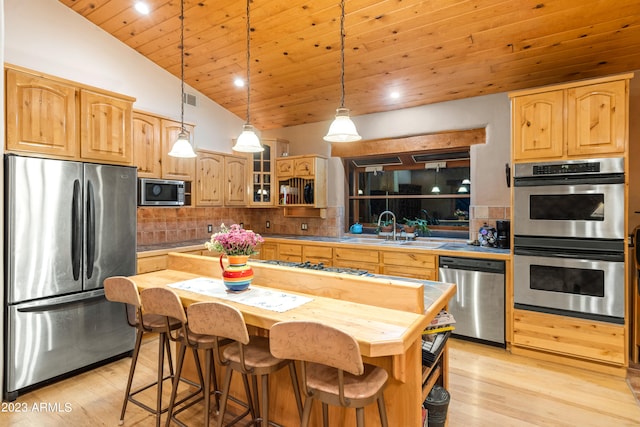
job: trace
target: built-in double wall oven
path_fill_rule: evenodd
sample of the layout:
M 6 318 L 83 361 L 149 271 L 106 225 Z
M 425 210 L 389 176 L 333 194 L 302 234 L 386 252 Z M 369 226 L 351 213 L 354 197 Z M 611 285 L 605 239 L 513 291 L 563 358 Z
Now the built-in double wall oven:
M 625 310 L 624 285 L 625 276 L 624 261 L 624 185 L 624 158 L 606 158 L 555 162 L 516 164 L 514 170 L 514 207 L 512 228 L 514 236 L 514 301 L 517 308 L 619 323 L 623 323 Z

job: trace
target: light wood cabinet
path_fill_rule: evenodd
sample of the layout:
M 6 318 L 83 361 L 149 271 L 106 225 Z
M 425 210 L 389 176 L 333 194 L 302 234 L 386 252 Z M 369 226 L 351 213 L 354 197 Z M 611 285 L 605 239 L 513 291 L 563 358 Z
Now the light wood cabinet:
M 437 280 L 437 256 L 432 254 L 400 251 L 381 251 L 380 253 L 382 274 L 395 276 L 416 278 L 426 280 Z
M 628 114 L 629 80 L 632 74 L 618 76 L 517 92 L 508 94 L 512 100 L 512 144 L 514 161 L 550 160 L 594 157 L 624 154 L 627 149 L 628 131 Z
M 225 176 L 225 156 L 222 154 L 198 149 L 196 163 L 196 179 L 195 194 L 197 206 L 223 206 L 224 202 Z
M 133 164 L 132 127 L 132 113 L 133 101 L 102 93 L 81 89 L 81 107 L 80 154 L 81 158 L 101 162 L 124 164 Z
M 296 262 L 302 262 L 302 245 L 297 244 L 280 243 L 278 246 L 278 257 L 277 259 L 285 261 Z
M 279 190 L 279 200 L 278 204 L 281 206 L 303 206 L 317 208 L 327 208 L 327 159 L 319 156 L 296 156 L 292 157 L 280 158 L 276 160 L 278 186 Z
M 342 247 L 336 247 L 334 250 L 334 266 L 339 267 L 359 269 L 366 270 L 372 273 L 376 274 L 380 273 L 379 265 L 380 261 L 379 256 L 379 252 L 375 250 L 365 249 L 346 248 Z
M 224 163 L 224 172 L 226 180 L 226 190 L 224 193 L 224 202 L 225 206 L 247 206 L 248 191 L 246 167 L 246 157 L 234 156 L 225 156 Z
M 77 83 L 27 70 L 10 68 L 6 68 L 6 150 L 12 152 L 39 154 L 47 157 L 94 161 L 104 163 L 131 165 L 133 161 L 132 128 L 132 109 L 134 98 L 82 85 Z
M 172 157 L 168 155 L 174 143 L 177 139 L 179 134 L 182 130 L 181 122 L 165 119 L 161 119 L 162 159 L 162 178 L 189 181 L 195 181 L 195 158 L 182 158 Z M 189 135 L 189 140 L 193 145 L 193 134 L 194 126 L 184 123 L 185 132 Z
M 134 162 L 138 169 L 138 176 L 148 178 L 160 178 L 162 175 L 162 164 L 161 119 L 152 115 L 136 111 L 133 111 L 133 133 L 134 157 Z
M 519 348 L 541 350 L 556 354 L 621 366 L 625 364 L 625 339 L 624 326 L 608 323 L 516 309 L 514 313 L 514 326 L 513 339 L 514 353 Z
M 265 242 L 260 245 L 259 250 L 259 258 L 263 260 L 278 260 L 277 252 L 278 254 L 278 245 L 275 243 L 269 243 Z
M 288 151 L 289 143 L 283 139 L 266 139 L 264 138 L 260 140 L 265 151 L 253 153 L 246 153 L 248 165 L 249 202 L 249 206 L 275 206 L 278 199 L 278 191 L 276 179 L 276 158 L 281 156 Z
M 74 158 L 78 156 L 77 121 L 77 88 L 67 84 L 39 76 L 8 69 L 6 73 L 6 151 L 39 153 L 47 155 Z
M 304 245 L 302 258 L 304 262 L 309 261 L 310 263 L 317 264 L 321 263 L 325 266 L 333 266 L 333 248 L 329 246 Z

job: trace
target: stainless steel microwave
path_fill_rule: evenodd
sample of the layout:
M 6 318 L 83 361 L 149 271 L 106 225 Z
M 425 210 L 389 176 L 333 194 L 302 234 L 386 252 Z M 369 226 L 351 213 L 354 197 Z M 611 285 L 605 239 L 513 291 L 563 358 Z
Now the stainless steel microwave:
M 184 205 L 185 199 L 185 182 L 177 180 L 169 180 L 146 178 L 139 178 L 138 195 L 138 206 L 180 206 Z

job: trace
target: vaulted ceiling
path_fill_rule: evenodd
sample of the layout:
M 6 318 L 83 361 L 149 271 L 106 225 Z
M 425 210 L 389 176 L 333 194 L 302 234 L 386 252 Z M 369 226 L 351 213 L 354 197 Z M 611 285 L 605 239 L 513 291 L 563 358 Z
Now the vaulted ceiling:
M 640 0 L 347 0 L 345 26 L 345 103 L 353 116 L 612 74 L 640 69 Z M 331 120 L 340 104 L 340 0 L 251 0 L 251 123 L 263 130 Z M 246 77 L 246 2 L 241 0 L 185 0 L 185 82 L 240 117 L 245 119 L 247 102 L 246 89 L 233 86 L 234 77 Z M 180 78 L 180 0 L 145 0 L 152 12 L 145 17 L 133 9 L 133 0 L 58 0 L 171 73 Z M 389 98 L 391 90 L 400 93 L 399 99 Z

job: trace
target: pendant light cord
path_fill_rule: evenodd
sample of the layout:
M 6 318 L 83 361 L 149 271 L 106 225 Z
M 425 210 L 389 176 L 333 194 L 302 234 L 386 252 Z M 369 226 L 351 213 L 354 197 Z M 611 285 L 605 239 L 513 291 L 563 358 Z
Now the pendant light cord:
M 246 120 L 246 124 L 250 124 L 250 0 L 247 0 L 246 5 L 246 22 L 247 44 L 247 53 L 246 57 L 247 65 L 246 69 L 247 77 L 247 103 Z
M 340 26 L 341 48 L 341 100 L 340 107 L 344 109 L 345 93 L 345 84 L 344 80 L 345 70 L 344 61 L 345 63 L 344 57 L 345 45 L 344 41 L 345 37 L 344 31 L 345 11 L 345 0 L 341 0 L 341 17 Z
M 185 134 L 184 117 L 184 95 L 185 91 L 184 74 L 184 21 L 184 0 L 181 0 L 181 16 L 180 14 L 181 26 L 180 44 L 181 52 L 181 132 Z

